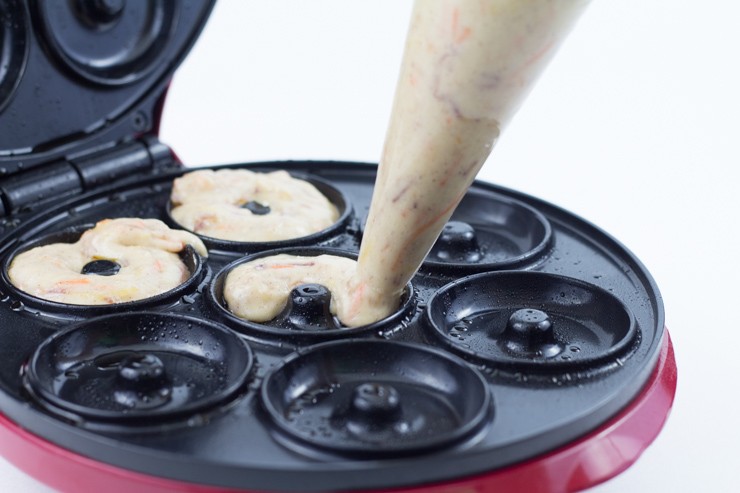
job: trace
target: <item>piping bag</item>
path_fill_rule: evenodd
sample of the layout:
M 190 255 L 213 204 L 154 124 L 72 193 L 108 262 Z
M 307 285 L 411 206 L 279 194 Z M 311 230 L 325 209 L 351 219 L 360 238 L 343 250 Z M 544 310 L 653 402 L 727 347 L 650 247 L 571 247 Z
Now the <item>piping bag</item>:
M 395 310 L 406 284 L 415 274 L 490 153 L 500 134 L 506 127 L 539 76 L 591 0 L 415 0 L 392 110 L 369 213 L 362 240 L 356 272 L 350 282 L 352 298 L 347 325 L 356 326 L 377 321 Z

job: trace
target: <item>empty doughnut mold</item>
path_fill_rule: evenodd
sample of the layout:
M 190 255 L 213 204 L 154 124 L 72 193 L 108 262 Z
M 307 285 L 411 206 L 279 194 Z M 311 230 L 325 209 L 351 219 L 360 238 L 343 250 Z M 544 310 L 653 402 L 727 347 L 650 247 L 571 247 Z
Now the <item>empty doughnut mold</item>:
M 27 38 L 29 34 L 28 22 L 25 9 L 21 2 L 16 0 L 1 0 L 0 5 L 0 114 L 12 97 L 19 84 L 25 68 L 28 49 L 28 42 Z
M 481 374 L 473 370 L 461 360 L 429 347 L 383 341 L 354 340 L 324 343 L 289 358 L 265 379 L 261 394 L 262 402 L 275 426 L 289 438 L 317 449 L 354 457 L 394 457 L 400 454 L 429 453 L 464 440 L 487 426 L 491 413 L 491 400 L 487 385 Z
M 506 197 L 487 197 L 472 191 L 463 199 L 450 220 L 445 226 L 425 262 L 425 266 L 440 269 L 452 269 L 458 272 L 471 271 L 482 269 L 499 270 L 533 262 L 546 253 L 552 240 L 551 226 L 545 216 L 533 208 L 519 201 Z
M 80 417 L 84 420 L 136 424 L 191 415 L 198 411 L 211 408 L 232 398 L 246 383 L 253 361 L 250 347 L 232 332 L 216 324 L 195 317 L 143 312 L 133 312 L 95 318 L 70 329 L 56 334 L 44 341 L 33 354 L 26 371 L 26 386 L 42 407 L 63 417 Z
M 614 296 L 594 285 L 572 278 L 551 274 L 532 272 L 498 272 L 480 274 L 461 279 L 443 287 L 430 299 L 427 309 L 427 320 L 444 343 L 453 350 L 473 357 L 485 363 L 522 370 L 546 369 L 551 370 L 583 367 L 613 358 L 627 351 L 636 336 L 637 329 L 634 318 L 628 308 Z
M 166 47 L 178 17 L 178 4 L 162 0 L 154 0 L 149 2 L 93 1 L 58 2 L 42 0 L 34 3 L 44 42 L 50 51 L 71 73 L 94 83 L 113 86 L 133 83 L 153 71 Z

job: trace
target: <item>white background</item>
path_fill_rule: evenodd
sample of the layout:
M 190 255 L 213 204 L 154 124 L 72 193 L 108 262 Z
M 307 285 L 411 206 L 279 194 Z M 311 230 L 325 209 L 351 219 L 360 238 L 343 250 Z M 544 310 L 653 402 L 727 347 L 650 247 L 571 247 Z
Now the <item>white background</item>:
M 740 282 L 738 229 L 740 161 L 740 3 L 725 0 L 595 0 L 496 147 L 478 178 L 544 198 L 588 219 L 617 237 L 643 261 L 661 288 L 678 364 L 679 384 L 674 410 L 661 435 L 632 468 L 591 491 L 598 493 L 669 491 L 736 491 L 740 460 L 740 430 L 738 404 L 740 389 Z M 273 0 L 268 2 L 220 0 L 198 44 L 176 76 L 168 99 L 161 136 L 189 166 L 290 158 L 377 161 L 381 151 L 410 11 L 411 1 Z M 0 459 L 0 491 L 47 492 L 46 488 Z

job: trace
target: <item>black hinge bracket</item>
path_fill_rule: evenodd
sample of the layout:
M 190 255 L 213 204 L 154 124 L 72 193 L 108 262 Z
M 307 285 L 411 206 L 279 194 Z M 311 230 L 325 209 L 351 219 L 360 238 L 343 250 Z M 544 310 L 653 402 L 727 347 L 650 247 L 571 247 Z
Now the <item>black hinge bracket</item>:
M 160 142 L 154 137 L 147 137 L 142 139 L 121 144 L 81 155 L 76 155 L 6 178 L 0 182 L 0 193 L 2 197 L 0 204 L 0 216 L 6 215 L 32 208 L 39 204 L 58 199 L 61 197 L 79 194 L 110 184 L 121 178 L 134 174 L 150 172 L 171 161 L 171 153 L 168 147 Z

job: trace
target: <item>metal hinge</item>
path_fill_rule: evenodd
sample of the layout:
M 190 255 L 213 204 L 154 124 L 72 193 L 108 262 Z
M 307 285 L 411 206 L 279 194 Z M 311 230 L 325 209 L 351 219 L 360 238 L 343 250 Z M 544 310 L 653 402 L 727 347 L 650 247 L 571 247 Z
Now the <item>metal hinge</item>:
M 0 216 L 6 216 L 61 197 L 79 194 L 104 186 L 129 175 L 149 172 L 172 160 L 171 150 L 154 137 L 146 137 L 137 140 L 56 161 L 10 177 L 0 183 L 0 192 L 2 199 L 0 206 Z

